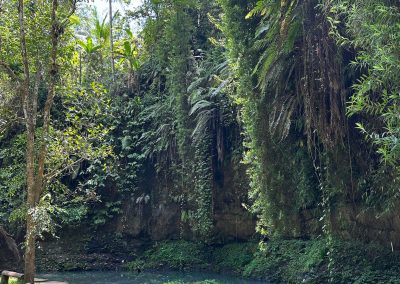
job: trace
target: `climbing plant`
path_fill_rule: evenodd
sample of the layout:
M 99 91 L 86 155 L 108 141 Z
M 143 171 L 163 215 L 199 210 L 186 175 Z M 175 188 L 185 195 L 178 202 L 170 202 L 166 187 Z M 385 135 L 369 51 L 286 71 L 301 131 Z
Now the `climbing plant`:
M 399 108 L 398 95 L 400 86 L 398 46 L 400 26 L 399 25 L 400 13 L 397 1 L 336 1 L 325 4 L 328 10 L 333 33 L 339 44 L 356 50 L 357 54 L 350 66 L 361 73 L 359 80 L 353 84 L 354 91 L 348 110 L 350 115 L 362 114 L 377 118 L 376 125 L 367 126 L 366 123 L 359 123 L 358 128 L 376 147 L 384 162 L 394 165 L 398 165 L 399 159 L 399 123 L 398 116 Z M 380 123 L 385 127 L 379 127 Z

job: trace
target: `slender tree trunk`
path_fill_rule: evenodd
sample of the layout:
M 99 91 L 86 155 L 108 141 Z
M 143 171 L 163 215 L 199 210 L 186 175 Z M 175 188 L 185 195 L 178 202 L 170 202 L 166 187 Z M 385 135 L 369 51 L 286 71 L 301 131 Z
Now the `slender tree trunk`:
M 46 139 L 48 135 L 50 123 L 50 114 L 55 95 L 55 87 L 57 78 L 58 70 L 56 62 L 58 43 L 58 29 L 56 15 L 58 4 L 58 0 L 52 0 L 51 23 L 52 23 L 51 38 L 50 79 L 48 89 L 48 93 L 43 113 L 43 135 L 40 141 L 40 146 L 38 155 L 36 160 L 35 149 L 35 133 L 37 118 L 37 111 L 38 93 L 41 69 L 39 65 L 36 78 L 34 91 L 30 91 L 29 64 L 26 43 L 24 23 L 24 4 L 23 0 L 19 0 L 19 13 L 20 31 L 21 51 L 24 67 L 24 78 L 20 88 L 23 100 L 23 108 L 26 125 L 27 140 L 26 149 L 26 157 L 27 195 L 27 223 L 24 278 L 25 282 L 30 283 L 34 283 L 35 271 L 36 249 L 36 221 L 34 215 L 40 200 L 40 196 L 44 187 L 44 175 L 47 146 Z
M 33 283 L 35 273 L 36 237 L 36 225 L 34 215 L 35 210 L 39 200 L 37 193 L 35 177 L 35 154 L 34 150 L 35 140 L 35 131 L 37 120 L 37 108 L 38 96 L 41 73 L 41 66 L 38 65 L 34 90 L 32 94 L 29 93 L 29 85 L 25 85 L 23 89 L 23 98 L 25 98 L 24 107 L 25 118 L 26 122 L 27 136 L 26 157 L 27 163 L 26 171 L 27 175 L 27 185 L 28 191 L 27 206 L 28 204 L 27 221 L 26 249 L 25 256 L 25 282 Z
M 109 0 L 109 13 L 110 31 L 110 44 L 111 58 L 112 76 L 112 78 L 113 82 L 115 78 L 114 77 L 115 72 L 114 59 L 113 41 L 113 32 L 112 15 L 112 0 Z
M 35 272 L 35 266 L 36 232 L 34 216 L 35 211 L 37 204 L 35 196 L 35 180 L 34 176 L 35 172 L 34 151 L 35 138 L 34 133 L 34 128 L 31 122 L 27 122 L 27 133 L 26 156 L 27 165 L 26 163 L 27 189 L 27 206 L 28 210 L 27 215 L 26 241 L 25 258 L 25 267 L 24 271 L 25 275 L 25 282 L 33 283 Z
M 33 110 L 32 97 L 30 96 L 29 85 L 30 81 L 29 66 L 26 43 L 25 27 L 24 22 L 24 0 L 19 0 L 18 5 L 19 14 L 20 34 L 21 56 L 22 56 L 24 71 L 24 78 L 20 84 L 19 91 L 21 92 L 22 98 L 23 109 L 26 127 L 27 140 L 26 147 L 26 169 L 27 191 L 27 209 L 28 207 L 27 218 L 26 247 L 25 256 L 25 282 L 33 283 L 35 271 L 35 226 L 34 213 L 36 206 L 34 188 L 35 190 L 35 159 L 34 155 L 35 133 L 35 123 L 36 119 L 33 118 Z
M 33 217 L 33 213 L 36 206 L 34 206 L 29 208 L 29 211 L 27 215 L 27 234 L 26 239 L 25 260 L 24 275 L 24 279 L 26 283 L 34 283 L 35 270 L 36 250 L 36 226 L 35 221 Z M 30 198 L 32 199 L 32 194 Z
M 50 79 L 48 88 L 48 92 L 44 108 L 43 117 L 43 131 L 38 158 L 37 164 L 38 170 L 36 177 L 35 184 L 35 196 L 37 203 L 39 200 L 44 187 L 44 177 L 45 163 L 47 151 L 47 139 L 49 132 L 51 113 L 51 109 L 54 101 L 56 81 L 57 81 L 58 69 L 56 61 L 57 57 L 58 42 L 57 27 L 56 13 L 58 5 L 58 0 L 52 0 L 52 9 L 51 20 L 52 24 L 51 41 L 52 45 L 50 63 Z

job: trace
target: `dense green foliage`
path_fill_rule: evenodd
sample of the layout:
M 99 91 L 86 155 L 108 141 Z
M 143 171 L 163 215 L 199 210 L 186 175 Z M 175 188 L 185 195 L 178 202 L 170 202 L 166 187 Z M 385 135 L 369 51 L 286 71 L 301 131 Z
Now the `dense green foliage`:
M 263 245 L 261 251 L 257 253 L 253 260 L 246 266 L 243 273 L 247 276 L 251 276 L 268 277 L 282 283 L 327 283 L 331 281 L 334 283 L 397 283 L 396 275 L 398 272 L 398 259 L 399 255 L 379 246 L 371 245 L 366 245 L 362 243 L 337 241 L 333 244 L 335 251 L 333 257 L 337 265 L 333 272 L 329 272 L 329 260 L 327 256 L 328 248 L 326 244 L 326 240 L 307 241 L 296 240 L 286 241 L 272 241 Z
M 146 251 L 140 259 L 131 262 L 127 265 L 128 269 L 134 271 L 138 269 L 170 268 L 175 269 L 189 269 L 205 267 L 207 266 L 208 253 L 206 248 L 203 244 L 184 241 L 165 241 Z
M 110 80 L 109 25 L 95 12 L 83 12 L 72 20 L 83 37 L 70 44 L 68 54 L 72 56 L 69 65 L 70 72 L 78 72 L 77 79 L 70 74 L 71 82 L 88 88 L 93 80 L 105 83 L 112 97 L 108 112 L 96 118 L 96 109 L 77 115 L 67 113 L 81 111 L 74 102 L 68 106 L 68 96 L 56 105 L 55 122 L 61 128 L 65 126 L 56 119 L 77 120 L 71 127 L 79 129 L 87 122 L 82 116 L 92 117 L 109 127 L 108 133 L 90 132 L 94 136 L 102 136 L 103 142 L 113 146 L 114 156 L 106 160 L 96 159 L 89 164 L 79 165 L 71 178 L 54 181 L 54 188 L 70 187 L 85 190 L 96 189 L 96 199 L 102 203 L 75 207 L 64 204 L 68 209 L 62 214 L 68 223 L 88 216 L 97 227 L 121 213 L 122 200 L 126 195 L 146 203 L 151 196 L 140 188 L 149 163 L 153 164 L 159 182 L 174 186 L 171 202 L 180 203 L 182 228 L 189 226 L 197 237 L 208 239 L 213 231 L 213 198 L 225 163 L 238 163 L 244 147 L 246 151 L 243 161 L 249 174 L 252 209 L 258 215 L 260 232 L 296 236 L 303 235 L 299 215 L 304 208 L 320 208 L 325 219 L 336 206 L 362 199 L 365 205 L 384 208 L 383 202 L 395 206 L 398 175 L 397 156 L 396 91 L 398 87 L 396 49 L 397 8 L 389 3 L 377 1 L 366 4 L 335 1 L 316 7 L 313 1 L 261 1 L 239 2 L 224 0 L 215 3 L 196 1 L 147 2 L 132 15 L 145 14 L 143 30 L 137 38 L 127 27 L 129 19 L 119 16 L 115 17 L 115 55 L 118 60 L 115 85 Z M 22 136 L 17 133 L 3 134 L 2 182 L 7 190 L 4 217 L 16 220 L 22 203 L 12 197 L 24 184 L 23 169 L 18 161 L 23 161 L 23 154 L 20 150 Z M 357 148 L 361 140 L 356 130 L 357 126 L 372 139 L 385 164 L 381 164 L 375 155 L 368 153 L 368 142 Z M 351 59 L 357 70 L 353 72 L 344 71 Z M 350 121 L 344 116 L 347 111 L 352 115 L 366 113 Z M 356 49 L 356 56 L 336 44 L 335 40 L 347 48 Z M 76 139 L 68 130 L 61 141 Z M 54 168 L 67 161 L 59 159 L 48 165 Z M 362 29 L 354 28 L 360 17 L 365 19 Z M 324 55 L 310 49 L 310 45 L 319 46 Z M 322 78 L 324 89 L 315 84 L 315 78 Z M 383 185 L 389 190 L 379 195 L 378 188 Z M 376 8 L 381 12 L 379 18 L 370 13 Z M 384 181 L 376 178 L 384 174 L 391 176 Z M 368 161 L 368 166 L 360 161 L 361 155 Z M 346 99 L 351 102 L 349 109 L 345 108 Z M 4 114 L 11 112 L 4 103 Z M 64 112 L 58 108 L 62 104 L 67 107 Z M 243 129 L 243 147 L 239 124 Z M 327 72 L 328 65 L 332 66 L 334 72 Z M 352 85 L 354 94 L 345 89 Z M 329 62 L 323 63 L 321 55 Z M 315 32 L 320 38 L 311 37 Z
M 393 1 L 336 1 L 327 7 L 336 18 L 330 18 L 332 25 L 337 28 L 344 18 L 344 31 L 334 30 L 340 44 L 357 49 L 357 55 L 351 66 L 364 71 L 359 80 L 353 85 L 355 92 L 351 98 L 349 110 L 350 114 L 362 113 L 378 117 L 385 126 L 383 130 L 371 132 L 365 129 L 360 123 L 359 127 L 377 147 L 384 161 L 391 164 L 398 165 L 399 152 L 398 147 L 398 138 L 399 121 L 396 115 L 399 111 L 398 106 L 399 77 L 400 60 L 398 55 L 399 27 L 400 16 L 398 10 Z
M 81 2 L 66 21 L 57 62 L 60 68 L 48 136 L 43 135 L 44 127 L 37 126 L 34 132 L 41 142 L 46 141 L 46 183 L 39 205 L 40 232 L 56 233 L 57 227 L 81 229 L 86 226 L 98 234 L 116 230 L 120 241 L 133 235 L 141 239 L 160 239 L 138 229 L 144 223 L 149 227 L 159 220 L 146 221 L 152 213 L 161 220 L 163 213 L 173 215 L 167 224 L 172 228 L 167 235 L 181 240 L 176 242 L 162 241 L 127 266 L 132 270 L 164 267 L 180 269 L 196 267 L 231 271 L 244 276 L 269 276 L 278 281 L 290 283 L 328 281 L 336 283 L 394 283 L 399 257 L 373 245 L 366 247 L 368 259 L 360 255 L 361 243 L 340 240 L 378 241 L 390 247 L 400 247 L 398 212 L 399 208 L 400 138 L 399 98 L 400 90 L 400 7 L 396 0 L 249 0 L 146 0 L 138 9 L 114 15 L 112 30 L 107 19 Z M 0 222 L 13 232 L 23 234 L 23 223 L 26 218 L 26 152 L 27 138 L 20 120 L 23 110 L 13 77 L 23 74 L 18 38 L 18 17 L 2 17 L 0 25 Z M 39 112 L 44 109 L 51 76 L 35 81 L 49 70 L 40 66 L 51 55 L 49 38 L 38 30 L 39 22 L 50 30 L 49 10 L 39 16 L 31 2 L 26 15 L 34 20 L 27 23 L 29 57 L 33 74 L 28 89 L 37 90 Z M 257 237 L 273 238 L 258 249 L 253 243 L 216 245 L 224 240 L 219 230 L 227 212 L 233 215 L 245 208 L 257 217 Z M 10 4 L 0 5 L 0 12 L 17 9 Z M 131 21 L 141 21 L 139 31 L 131 30 Z M 67 12 L 60 8 L 58 13 L 62 16 Z M 135 227 L 130 232 L 124 225 Z M 348 256 L 357 266 L 351 266 Z
M 246 130 L 245 144 L 247 151 L 244 160 L 249 166 L 248 171 L 251 181 L 250 196 L 253 202 L 253 211 L 259 215 L 260 232 L 288 236 L 302 236 L 304 228 L 301 215 L 304 208 L 319 208 L 324 230 L 329 234 L 340 229 L 330 224 L 333 212 L 339 207 L 356 202 L 360 206 L 371 206 L 383 211 L 395 206 L 397 197 L 398 169 L 395 154 L 398 144 L 396 136 L 398 125 L 393 115 L 397 112 L 398 78 L 394 78 L 398 64 L 396 37 L 398 10 L 390 1 L 331 1 L 320 5 L 315 1 L 259 1 L 255 2 L 219 1 L 224 10 L 223 20 L 224 26 L 223 31 L 227 39 L 229 55 L 238 87 L 231 96 L 241 106 L 242 122 Z M 361 140 L 356 127 L 369 135 L 388 164 L 381 164 L 375 155 L 368 151 L 369 145 Z M 346 113 L 353 114 L 362 112 L 370 115 L 358 118 L 382 132 L 372 134 L 354 119 L 347 119 Z M 392 61 L 385 72 L 379 72 L 376 66 L 386 66 L 384 60 Z M 375 99 L 367 99 L 364 92 L 369 92 Z M 345 66 L 353 61 L 354 71 Z M 390 177 L 384 181 L 376 178 L 383 175 Z M 353 50 L 340 47 L 341 41 Z M 382 185 L 387 189 L 384 193 L 378 191 Z M 347 110 L 345 103 L 349 101 L 353 102 Z M 378 7 L 381 14 L 375 16 L 374 12 Z M 380 109 L 381 113 L 371 108 L 368 104 Z M 363 24 L 361 29 L 357 28 L 360 20 Z M 375 87 L 370 84 L 370 80 L 374 81 Z M 354 87 L 354 93 L 348 91 Z M 392 91 L 380 91 L 388 88 Z M 386 126 L 381 125 L 382 118 Z
M 201 243 L 197 243 L 186 241 L 165 241 L 154 246 L 154 247 L 147 250 L 137 259 L 127 264 L 128 269 L 134 271 L 146 269 L 165 268 L 180 270 L 207 269 L 221 272 L 222 271 L 233 273 L 237 275 L 241 275 L 245 266 L 251 262 L 254 254 L 257 250 L 257 243 L 233 243 L 221 246 L 212 247 L 206 246 Z
M 178 241 L 166 242 L 148 250 L 142 255 L 141 259 L 128 264 L 128 268 L 133 271 L 158 268 L 162 267 L 181 270 L 207 268 L 216 271 L 223 271 L 244 277 L 267 280 L 279 283 L 328 283 L 332 281 L 336 283 L 398 283 L 397 275 L 399 271 L 399 254 L 377 245 L 368 245 L 358 242 L 335 241 L 333 245 L 335 252 L 334 261 L 338 264 L 332 273 L 329 272 L 329 262 L 327 241 L 322 239 L 308 241 L 302 240 L 274 240 L 259 244 L 259 249 L 256 243 L 233 243 L 218 247 L 206 247 L 195 243 Z M 188 251 L 195 252 L 189 255 Z

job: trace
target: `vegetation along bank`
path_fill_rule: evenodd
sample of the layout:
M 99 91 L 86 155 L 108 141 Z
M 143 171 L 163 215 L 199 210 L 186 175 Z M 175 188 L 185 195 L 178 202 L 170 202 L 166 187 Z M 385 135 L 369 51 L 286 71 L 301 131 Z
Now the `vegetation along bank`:
M 32 282 L 36 271 L 71 271 L 123 268 L 138 271 L 150 269 L 208 270 L 283 283 L 398 283 L 400 238 L 399 174 L 400 169 L 400 5 L 398 0 L 193 0 L 96 1 L 19 1 L 0 1 L 0 268 L 25 272 L 25 282 Z

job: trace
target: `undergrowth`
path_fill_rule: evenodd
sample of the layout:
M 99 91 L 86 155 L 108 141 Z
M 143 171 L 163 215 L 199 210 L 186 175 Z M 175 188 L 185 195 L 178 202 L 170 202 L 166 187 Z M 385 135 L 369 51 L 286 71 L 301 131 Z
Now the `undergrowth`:
M 200 243 L 194 243 L 186 241 L 172 241 L 162 242 L 147 251 L 139 258 L 127 265 L 129 270 L 137 270 L 161 268 L 187 270 L 205 269 L 218 272 L 227 272 L 241 277 L 268 280 L 274 283 L 352 283 L 358 284 L 365 283 L 400 283 L 400 253 L 378 245 L 336 240 L 332 242 L 329 250 L 326 239 L 306 240 L 294 239 L 296 240 L 272 240 L 258 244 L 252 242 L 242 243 L 232 243 L 221 246 L 206 246 Z M 333 263 L 333 273 L 328 272 L 328 262 Z M 333 256 L 328 254 L 334 252 Z
M 178 269 L 180 270 L 188 268 L 201 268 L 207 265 L 208 261 L 207 250 L 206 246 L 200 243 L 196 243 L 180 240 L 178 241 L 165 241 L 157 244 L 152 248 L 146 251 L 142 256 L 142 257 L 131 262 L 127 266 L 129 270 L 136 270 L 160 268 Z
M 10 278 L 8 283 L 11 284 L 23 284 L 24 282 L 23 280 L 15 278 Z
M 381 246 L 368 244 L 358 242 L 340 241 L 336 240 L 332 242 L 332 247 L 329 251 L 326 239 L 320 239 L 318 240 L 283 240 L 271 241 L 262 245 L 260 249 L 255 255 L 253 259 L 245 268 L 243 276 L 248 277 L 263 278 L 267 278 L 279 283 L 355 283 L 359 284 L 363 283 L 400 283 L 398 276 L 400 272 L 400 252 L 393 252 L 389 249 Z M 333 263 L 332 272 L 328 271 L 328 264 L 330 260 Z M 335 253 L 332 255 L 327 254 L 330 250 Z
M 212 262 L 214 263 L 213 267 L 221 271 L 226 271 L 235 273 L 241 275 L 245 266 L 247 265 L 253 260 L 254 254 L 257 250 L 257 243 L 247 242 L 249 243 L 233 243 L 222 246 L 214 249 Z

